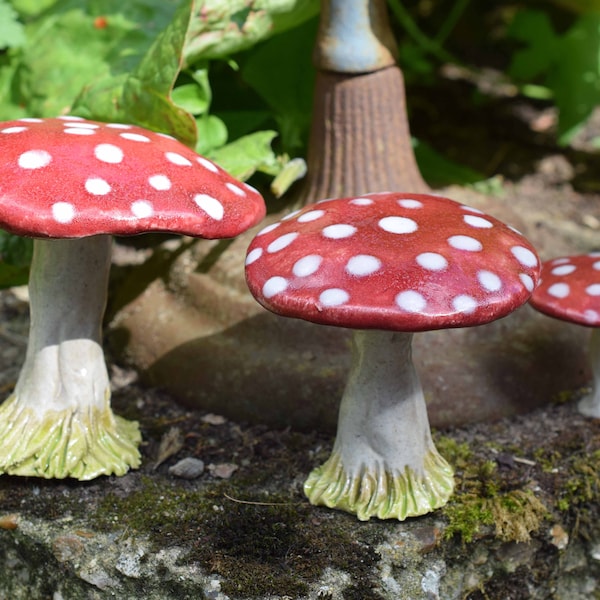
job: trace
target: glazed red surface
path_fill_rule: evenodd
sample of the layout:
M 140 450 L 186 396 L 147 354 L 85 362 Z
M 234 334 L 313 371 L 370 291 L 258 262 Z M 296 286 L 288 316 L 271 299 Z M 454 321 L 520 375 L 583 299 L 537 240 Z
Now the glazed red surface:
M 107 124 L 70 117 L 52 119 L 24 119 L 0 123 L 0 227 L 18 234 L 39 237 L 81 237 L 97 234 L 131 235 L 151 231 L 165 231 L 208 238 L 233 237 L 260 221 L 265 213 L 264 201 L 256 190 L 236 180 L 215 164 L 203 158 L 173 138 L 130 125 Z
M 600 327 L 600 252 L 587 254 L 556 258 L 543 263 L 540 283 L 532 295 L 530 302 L 537 310 L 555 318 L 588 326 Z
M 503 317 L 527 301 L 538 279 L 540 266 L 535 250 L 525 238 L 499 221 L 476 210 L 439 196 L 383 193 L 353 198 L 329 200 L 312 205 L 259 232 L 248 249 L 246 275 L 251 292 L 263 306 L 274 312 L 319 323 L 356 328 L 372 328 L 412 331 L 477 325 Z

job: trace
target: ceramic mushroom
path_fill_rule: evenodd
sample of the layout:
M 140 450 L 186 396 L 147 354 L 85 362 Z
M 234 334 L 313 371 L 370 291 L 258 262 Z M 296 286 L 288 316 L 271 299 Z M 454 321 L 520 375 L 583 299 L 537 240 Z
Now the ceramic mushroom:
M 207 238 L 234 237 L 259 221 L 265 214 L 264 202 L 256 190 L 230 177 L 226 172 L 171 137 L 129 125 L 99 123 L 72 117 L 52 119 L 23 119 L 0 124 L 0 226 L 14 234 L 35 237 L 29 285 L 31 322 L 26 358 L 13 394 L 0 406 L 0 473 L 55 478 L 72 477 L 85 480 L 104 474 L 121 474 L 140 464 L 138 424 L 114 415 L 110 407 L 110 386 L 101 344 L 101 324 L 106 301 L 112 234 L 133 235 L 151 231 L 171 232 Z
M 452 469 L 438 453 L 432 441 L 422 388 L 411 359 L 411 340 L 414 332 L 445 328 L 475 326 L 503 317 L 527 301 L 538 280 L 539 262 L 533 247 L 519 234 L 492 217 L 439 196 L 381 193 L 357 197 L 322 201 L 294 213 L 259 232 L 249 246 L 246 263 L 246 278 L 251 292 L 264 307 L 276 313 L 318 323 L 355 329 L 353 340 L 353 361 L 340 408 L 337 434 L 331 458 L 311 473 L 304 487 L 310 502 L 353 512 L 363 521 L 371 517 L 403 519 L 432 511 L 446 503 L 453 489 Z
M 593 328 L 590 340 L 590 355 L 593 377 L 591 393 L 580 400 L 578 407 L 581 413 L 591 417 L 600 418 L 600 329 L 600 267 L 600 252 L 557 258 L 544 262 L 542 266 L 541 281 L 530 299 L 530 304 L 542 313 L 561 320 Z

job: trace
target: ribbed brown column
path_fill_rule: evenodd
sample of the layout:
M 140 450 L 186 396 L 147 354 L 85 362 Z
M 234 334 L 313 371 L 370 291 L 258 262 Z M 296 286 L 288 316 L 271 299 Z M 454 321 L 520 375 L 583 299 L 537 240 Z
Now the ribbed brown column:
M 418 169 L 412 148 L 406 108 L 403 76 L 397 65 L 371 73 L 354 75 L 326 72 L 319 72 L 316 83 L 313 118 L 308 155 L 308 174 L 297 204 L 302 205 L 326 198 L 389 190 L 419 192 L 427 192 L 428 188 Z

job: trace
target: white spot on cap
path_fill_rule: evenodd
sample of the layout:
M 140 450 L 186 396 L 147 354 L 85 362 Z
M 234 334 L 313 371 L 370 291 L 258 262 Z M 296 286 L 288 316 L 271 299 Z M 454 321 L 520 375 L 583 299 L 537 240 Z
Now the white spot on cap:
M 464 210 L 480 214 L 484 214 L 483 211 L 480 210 L 466 205 L 461 205 L 460 208 Z
M 62 115 L 57 117 L 59 120 L 72 121 L 82 121 L 83 119 L 82 117 L 70 115 Z
M 64 133 L 68 134 L 81 135 L 85 136 L 88 135 L 93 135 L 97 132 L 94 130 L 82 128 L 69 127 L 64 129 Z
M 470 296 L 466 295 L 458 295 L 453 299 L 452 304 L 455 310 L 467 314 L 472 313 L 476 309 L 478 305 L 476 300 Z
M 381 260 L 374 256 L 370 255 L 361 254 L 351 257 L 348 261 L 346 267 L 346 271 L 353 276 L 367 276 L 372 274 L 379 270 L 382 265 Z
M 383 229 L 388 232 L 396 234 L 408 234 L 418 230 L 418 225 L 414 220 L 399 216 L 389 216 L 381 219 L 378 224 Z
M 527 274 L 523 273 L 522 272 L 519 276 L 520 279 L 527 291 L 531 292 L 533 291 L 535 287 L 535 283 L 532 277 Z
M 350 298 L 348 292 L 342 289 L 338 288 L 331 288 L 326 290 L 325 290 L 320 294 L 319 299 L 320 303 L 328 307 L 333 307 L 342 305 L 348 302 Z
M 124 132 L 126 133 L 121 133 L 118 135 L 124 139 L 131 141 L 144 142 L 150 142 L 150 138 L 144 135 L 136 133 Z
M 246 197 L 246 193 L 241 188 L 234 184 L 228 181 L 225 185 L 229 190 L 238 196 L 242 197 Z
M 298 277 L 305 277 L 311 275 L 317 271 L 321 264 L 323 259 L 320 255 L 308 255 L 296 261 L 292 269 L 292 273 Z
M 253 263 L 261 257 L 263 253 L 263 249 L 259 247 L 258 247 L 256 248 L 255 248 L 249 252 L 246 258 L 245 265 L 247 266 Z
M 538 260 L 536 256 L 533 252 L 526 248 L 521 246 L 515 246 L 511 248 L 511 252 L 515 257 L 523 266 L 532 268 L 538 265 Z
M 152 205 L 149 201 L 143 200 L 138 200 L 132 203 L 131 208 L 132 213 L 138 218 L 146 218 L 151 217 L 154 213 L 154 209 Z
M 473 227 L 480 228 L 493 228 L 493 223 L 486 219 L 475 215 L 465 215 L 463 218 L 465 222 L 469 225 Z
M 282 220 L 282 221 L 289 220 L 295 217 L 301 210 L 302 209 L 297 209 L 283 217 Z
M 133 127 L 132 126 L 128 124 L 118 123 L 110 123 L 105 126 L 109 128 L 120 129 L 130 129 Z
M 564 264 L 556 267 L 551 270 L 551 274 L 558 276 L 563 276 L 568 275 L 572 273 L 576 270 L 576 266 L 569 264 Z
M 22 126 L 13 126 L 15 127 L 10 127 L 0 130 L 0 133 L 12 134 L 13 133 L 19 133 L 27 130 L 29 128 Z
M 303 223 L 310 222 L 319 219 L 325 214 L 325 210 L 318 210 L 312 210 L 302 214 L 298 218 L 298 222 Z
M 71 222 L 74 218 L 75 214 L 75 210 L 73 205 L 69 203 L 65 202 L 57 202 L 52 205 L 52 213 L 54 220 L 58 222 L 63 224 L 67 224 Z
M 564 264 L 570 262 L 568 258 L 556 258 L 558 259 L 554 259 L 549 263 L 557 265 L 560 264 Z
M 474 251 L 481 251 L 483 248 L 482 244 L 476 239 L 472 237 L 463 235 L 455 235 L 448 238 L 448 243 L 453 247 L 460 250 L 476 252 Z
M 40 118 L 26 117 L 27 118 L 22 118 L 18 120 L 21 121 L 31 123 L 41 123 L 44 121 Z
M 86 180 L 85 184 L 85 188 L 90 194 L 97 195 L 104 195 L 108 194 L 111 190 L 111 186 L 103 179 L 95 177 L 91 177 Z
M 330 239 L 343 239 L 351 236 L 358 230 L 354 226 L 347 224 L 336 224 L 325 227 L 322 232 L 324 236 Z
M 404 208 L 411 209 L 416 209 L 421 208 L 424 206 L 422 202 L 418 200 L 414 199 L 400 199 L 402 200 L 398 200 L 398 204 Z
M 286 290 L 288 286 L 288 281 L 284 278 L 279 276 L 275 276 L 267 280 L 263 286 L 262 291 L 265 298 L 270 298 L 277 294 L 282 292 Z
M 593 263 L 592 267 L 596 270 L 600 270 L 600 261 L 597 261 Z
M 597 311 L 590 309 L 589 309 L 584 312 L 584 316 L 585 320 L 591 323 L 595 323 L 599 321 L 600 319 L 600 315 Z
M 595 296 L 600 296 L 600 284 L 596 283 L 596 284 L 589 285 L 585 290 L 588 295 Z
M 566 298 L 570 293 L 570 286 L 565 283 L 557 283 L 550 286 L 547 290 L 548 294 L 556 298 Z
M 224 208 L 220 201 L 213 197 L 206 194 L 196 194 L 193 199 L 197 206 L 205 212 L 212 218 L 216 220 L 222 220 L 224 213 Z
M 448 262 L 445 257 L 438 253 L 430 252 L 424 252 L 426 253 L 419 254 L 416 258 L 416 262 L 422 267 L 428 270 L 437 271 L 443 270 L 448 266 Z
M 355 198 L 349 201 L 349 203 L 354 205 L 361 206 L 367 206 L 373 204 L 374 200 L 367 198 Z
M 499 276 L 492 272 L 486 270 L 482 270 L 477 273 L 477 278 L 481 285 L 484 289 L 490 292 L 495 292 L 499 291 L 502 287 L 502 282 Z
M 192 162 L 185 157 L 177 153 L 173 152 L 166 152 L 165 157 L 168 161 L 176 165 L 181 166 L 191 166 Z
M 26 169 L 36 169 L 45 167 L 52 161 L 52 157 L 46 150 L 31 150 L 19 155 L 18 162 L 19 167 Z
M 120 163 L 123 159 L 124 155 L 122 150 L 119 147 L 112 144 L 105 143 L 97 145 L 94 149 L 94 154 L 97 159 L 103 162 L 114 164 Z
M 172 184 L 170 180 L 167 176 L 161 174 L 157 174 L 149 177 L 148 182 L 151 187 L 158 191 L 166 191 L 171 189 Z
M 208 170 L 212 172 L 217 173 L 219 170 L 217 166 L 213 163 L 207 159 L 203 157 L 197 157 L 196 160 L 199 164 Z
M 270 253 L 274 253 L 280 251 L 288 246 L 300 235 L 296 232 L 291 232 L 281 236 L 273 241 L 268 245 L 267 250 Z
M 94 130 L 99 128 L 99 125 L 94 123 L 82 122 L 77 122 L 77 119 L 66 124 L 67 127 L 78 128 Z
M 260 230 L 257 234 L 257 236 L 263 235 L 268 233 L 274 230 L 281 225 L 277 222 L 269 225 Z
M 413 290 L 407 290 L 398 294 L 395 299 L 396 304 L 402 309 L 411 313 L 418 313 L 423 311 L 427 304 L 426 299 L 419 293 Z

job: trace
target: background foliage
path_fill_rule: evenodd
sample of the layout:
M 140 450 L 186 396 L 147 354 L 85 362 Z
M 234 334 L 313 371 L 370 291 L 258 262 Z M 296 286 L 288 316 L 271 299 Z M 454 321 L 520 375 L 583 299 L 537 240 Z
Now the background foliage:
M 27 116 L 53 116 L 70 113 L 94 119 L 132 122 L 179 137 L 183 142 L 220 163 L 234 175 L 244 179 L 254 176 L 262 190 L 279 197 L 302 173 L 310 120 L 314 73 L 311 58 L 320 0 L 30 0 L 0 0 L 0 121 Z M 387 0 L 399 44 L 400 61 L 409 84 L 437 86 L 442 65 L 454 64 L 472 75 L 491 67 L 520 94 L 558 108 L 557 141 L 568 145 L 592 113 L 600 98 L 600 0 L 497 0 L 491 3 L 468 0 Z M 426 177 L 435 172 L 438 183 L 474 184 L 483 176 L 444 158 L 422 141 L 415 141 L 415 154 Z M 0 274 L 0 285 L 15 282 L 13 266 L 23 274 L 27 259 L 23 245 L 0 240 L 0 255 L 12 267 L 6 279 Z

